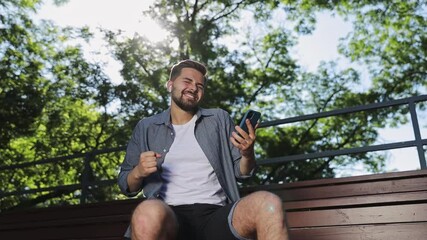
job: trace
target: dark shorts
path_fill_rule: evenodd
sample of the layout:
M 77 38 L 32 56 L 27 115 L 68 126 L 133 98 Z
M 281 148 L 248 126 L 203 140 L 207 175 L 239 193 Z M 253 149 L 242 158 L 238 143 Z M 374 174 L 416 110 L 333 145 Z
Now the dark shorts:
M 190 205 L 171 206 L 177 217 L 179 227 L 177 240 L 228 240 L 235 240 L 237 239 L 230 228 L 231 221 L 228 220 L 230 212 L 233 208 L 233 204 L 229 204 L 224 206 L 220 206 L 208 204 L 194 204 Z

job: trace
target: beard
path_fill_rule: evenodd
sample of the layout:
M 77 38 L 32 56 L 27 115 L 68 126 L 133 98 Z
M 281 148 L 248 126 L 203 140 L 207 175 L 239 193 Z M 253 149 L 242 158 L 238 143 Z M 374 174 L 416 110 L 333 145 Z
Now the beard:
M 198 98 L 196 94 L 193 94 L 195 98 L 193 99 L 184 99 L 184 94 L 189 92 L 184 91 L 181 93 L 176 92 L 178 91 L 172 91 L 172 100 L 178 107 L 187 112 L 189 112 L 193 113 L 197 112 L 199 106 L 198 105 Z

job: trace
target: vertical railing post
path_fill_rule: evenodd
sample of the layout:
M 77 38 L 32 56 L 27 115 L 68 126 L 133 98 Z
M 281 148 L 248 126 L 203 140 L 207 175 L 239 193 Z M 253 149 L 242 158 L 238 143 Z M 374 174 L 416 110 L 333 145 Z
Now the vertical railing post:
M 421 136 L 416 110 L 415 102 L 412 100 L 410 101 L 409 102 L 409 106 L 411 117 L 414 133 L 416 144 L 417 149 L 419 158 L 420 164 L 421 169 L 427 169 L 425 156 L 422 142 L 421 137 Z
M 94 155 L 90 152 L 85 154 L 84 162 L 84 166 L 81 181 L 81 191 L 80 204 L 82 204 L 86 203 L 87 198 L 88 194 L 88 187 L 90 183 L 89 176 L 90 173 L 92 169 L 91 168 L 90 164 L 92 160 L 93 156 Z

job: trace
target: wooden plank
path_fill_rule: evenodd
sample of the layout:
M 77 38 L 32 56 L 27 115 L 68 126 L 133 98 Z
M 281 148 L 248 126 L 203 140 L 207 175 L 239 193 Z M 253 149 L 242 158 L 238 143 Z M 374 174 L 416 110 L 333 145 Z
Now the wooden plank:
M 427 203 L 422 204 L 414 204 L 390 206 L 371 207 L 342 209 L 305 211 L 293 212 L 287 212 L 286 214 L 288 226 L 291 228 L 306 227 L 316 227 L 349 225 L 372 224 L 397 223 L 412 222 L 427 222 Z
M 76 239 L 96 239 L 119 238 L 123 239 L 124 234 L 128 225 L 127 222 L 112 222 L 108 223 L 89 225 L 91 224 L 84 225 L 62 226 L 41 228 L 25 229 L 25 231 L 17 229 L 18 230 L 4 231 L 0 231 L 0 239 L 41 239 L 46 240 L 53 239 L 57 240 Z
M 395 172 L 389 173 L 371 174 L 367 175 L 336 178 L 323 179 L 309 180 L 289 183 L 281 184 L 274 184 L 259 186 L 255 186 L 245 187 L 241 189 L 242 194 L 246 194 L 254 191 L 261 190 L 266 190 L 271 191 L 287 189 L 300 188 L 320 186 L 336 185 L 352 183 L 374 182 L 383 181 L 387 181 L 399 179 L 423 178 L 427 178 L 427 169 L 425 170 L 418 170 Z
M 299 229 L 289 230 L 290 240 L 404 240 L 408 239 L 413 240 L 427 240 L 427 223 L 423 222 L 423 223 L 398 224 L 376 225 L 363 225 L 340 227 L 314 228 Z
M 26 222 L 32 223 L 36 221 L 50 221 L 58 219 L 65 219 L 63 218 L 71 219 L 85 217 L 89 216 L 94 217 L 99 216 L 99 217 L 103 216 L 120 215 L 124 213 L 131 214 L 133 210 L 142 199 L 133 199 L 131 200 L 125 200 L 108 202 L 87 204 L 81 205 L 60 206 L 45 208 L 31 209 L 13 212 L 9 212 L 0 214 L 0 226 L 4 224 L 11 224 L 17 222 L 21 223 Z
M 427 177 L 427 169 L 423 170 L 418 170 L 404 171 L 396 172 L 382 173 L 354 176 L 338 178 L 321 179 L 313 180 L 301 181 L 292 183 L 292 187 L 297 188 L 308 186 L 314 186 L 327 185 L 332 182 L 335 184 L 340 184 L 369 182 L 386 181 L 399 179 L 416 178 L 423 178 Z
M 285 185 L 283 188 L 267 188 L 265 189 L 276 194 L 285 201 L 293 201 L 308 200 L 343 197 L 373 195 L 391 193 L 401 193 L 419 191 L 427 191 L 427 176 L 422 178 L 410 179 L 398 179 L 385 181 L 356 183 L 350 183 L 342 185 L 333 185 L 297 188 L 287 189 Z
M 83 216 L 77 219 L 68 219 L 65 217 L 62 219 L 58 219 L 50 221 L 41 221 L 27 222 L 8 224 L 4 224 L 0 225 L 0 231 L 4 231 L 16 229 L 24 230 L 38 228 L 46 228 L 70 226 L 87 225 L 100 225 L 105 223 L 107 224 L 115 222 L 125 222 L 130 223 L 131 215 L 125 213 L 121 215 L 109 216 L 95 217 L 87 216 Z
M 372 206 L 379 205 L 392 204 L 417 203 L 427 202 L 427 191 L 421 191 L 419 192 L 412 192 L 398 193 L 384 194 L 361 196 L 344 197 L 336 198 L 329 198 L 312 200 L 298 201 L 288 201 L 283 203 L 285 211 L 290 211 L 306 209 L 314 210 L 327 208 L 359 206 L 360 207 L 368 205 Z

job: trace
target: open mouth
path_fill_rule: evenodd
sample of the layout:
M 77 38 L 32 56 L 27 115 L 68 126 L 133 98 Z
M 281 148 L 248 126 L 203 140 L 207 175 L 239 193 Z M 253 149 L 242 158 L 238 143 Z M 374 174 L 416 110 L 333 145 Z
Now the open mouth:
M 184 96 L 188 99 L 191 100 L 195 101 L 198 98 L 196 94 L 189 92 L 184 92 L 183 95 Z

